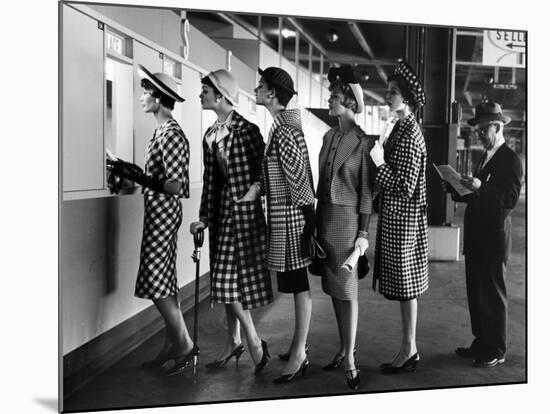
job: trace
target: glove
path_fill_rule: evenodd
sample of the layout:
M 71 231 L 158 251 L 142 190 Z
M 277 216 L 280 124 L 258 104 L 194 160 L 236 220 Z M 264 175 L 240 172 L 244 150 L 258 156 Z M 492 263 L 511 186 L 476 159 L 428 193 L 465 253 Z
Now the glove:
M 164 193 L 164 181 L 160 180 L 155 177 L 145 174 L 139 166 L 122 160 L 106 160 L 111 169 L 113 174 L 128 179 L 137 183 L 144 187 L 146 187 L 158 192 Z
M 373 162 L 376 166 L 377 168 L 384 164 L 385 164 L 384 155 L 384 150 L 382 144 L 377 140 L 374 145 L 370 152 L 370 155 Z
M 190 232 L 191 234 L 195 234 L 199 229 L 205 229 L 207 226 L 204 222 L 200 221 L 196 221 L 190 224 Z
M 363 255 L 365 254 L 367 249 L 368 249 L 369 245 L 368 239 L 367 239 L 363 237 L 358 237 L 355 242 L 354 247 L 355 248 L 359 247 L 360 250 L 360 254 Z
M 314 234 L 315 228 L 315 213 L 313 204 L 301 206 L 300 208 L 305 218 L 305 222 L 303 230 L 302 235 L 301 243 L 303 256 L 307 257 L 311 257 L 311 250 L 310 248 L 311 238 Z

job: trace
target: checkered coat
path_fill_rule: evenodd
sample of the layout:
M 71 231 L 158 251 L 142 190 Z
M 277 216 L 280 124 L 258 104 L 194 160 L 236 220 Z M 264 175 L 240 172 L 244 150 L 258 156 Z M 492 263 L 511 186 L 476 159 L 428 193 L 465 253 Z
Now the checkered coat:
M 426 183 L 426 164 L 427 154 L 424 138 L 412 113 L 397 123 L 385 144 L 385 164 L 378 169 L 376 183 L 379 187 L 380 212 L 378 220 L 375 255 L 374 276 L 379 283 L 379 292 L 389 299 L 406 300 L 417 297 L 428 289 L 428 253 Z
M 231 303 L 240 302 L 245 310 L 270 303 L 273 299 L 270 277 L 265 262 L 266 228 L 260 199 L 249 202 L 235 202 L 246 194 L 252 184 L 259 181 L 261 166 L 265 144 L 258 127 L 234 111 L 228 129 L 230 133 L 226 141 L 227 179 L 221 178 L 213 152 L 209 149 L 205 139 L 203 143 L 204 164 L 203 187 L 200 209 L 200 220 L 208 224 L 209 230 L 211 293 L 211 300 L 223 303 Z M 205 136 L 209 134 L 210 128 L 205 132 Z
M 267 265 L 270 270 L 281 272 L 302 268 L 311 263 L 311 258 L 302 253 L 301 239 L 306 218 L 299 207 L 314 204 L 313 182 L 307 147 L 301 125 L 301 117 L 298 108 L 281 112 L 274 121 L 269 133 L 268 142 L 262 166 L 261 192 L 266 196 L 266 201 L 268 217 L 268 242 Z

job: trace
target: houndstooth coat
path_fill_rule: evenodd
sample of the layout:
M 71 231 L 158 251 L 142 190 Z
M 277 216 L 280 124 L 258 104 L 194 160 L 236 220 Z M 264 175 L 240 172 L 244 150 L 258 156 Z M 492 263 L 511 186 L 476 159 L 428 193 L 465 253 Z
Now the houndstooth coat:
M 426 189 L 426 164 L 427 154 L 424 138 L 412 113 L 396 124 L 384 146 L 386 163 L 379 168 L 376 178 L 376 183 L 379 187 L 380 214 L 378 220 L 375 255 L 374 278 L 379 281 L 379 292 L 389 299 L 400 300 L 409 300 L 422 294 L 428 287 L 428 241 Z
M 306 218 L 299 207 L 314 203 L 313 181 L 307 148 L 302 129 L 300 111 L 296 109 L 282 111 L 274 121 L 269 133 L 268 141 L 262 167 L 261 193 L 266 196 L 268 219 L 268 242 L 267 265 L 270 270 L 281 272 L 303 268 L 311 263 L 311 258 L 302 253 L 301 239 Z
M 266 226 L 260 199 L 248 202 L 235 202 L 245 195 L 253 183 L 259 180 L 265 143 L 257 126 L 251 123 L 234 111 L 228 129 L 230 133 L 226 141 L 227 179 L 221 177 L 212 151 L 203 139 L 204 166 L 203 187 L 199 216 L 201 221 L 208 223 L 209 231 L 211 294 L 211 301 L 230 303 L 241 302 L 244 309 L 255 308 L 270 303 L 273 299 L 270 276 L 265 264 Z

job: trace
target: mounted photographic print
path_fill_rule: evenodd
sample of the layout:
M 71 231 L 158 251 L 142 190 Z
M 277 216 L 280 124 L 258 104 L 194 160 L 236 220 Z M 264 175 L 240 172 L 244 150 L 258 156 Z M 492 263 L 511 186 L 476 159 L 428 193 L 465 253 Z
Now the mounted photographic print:
M 60 35 L 60 203 L 60 410 L 72 412 L 345 395 L 526 383 L 526 75 L 527 31 L 362 20 L 346 19 L 148 6 L 63 1 L 59 3 Z

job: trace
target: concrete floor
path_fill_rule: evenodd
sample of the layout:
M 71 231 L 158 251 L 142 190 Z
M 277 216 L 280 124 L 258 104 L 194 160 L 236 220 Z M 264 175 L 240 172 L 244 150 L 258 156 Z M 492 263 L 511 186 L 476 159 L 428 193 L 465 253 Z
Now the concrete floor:
M 199 314 L 200 322 L 198 343 L 201 349 L 198 376 L 194 379 L 191 371 L 179 376 L 168 378 L 141 369 L 140 362 L 154 356 L 161 345 L 162 333 L 156 335 L 64 401 L 64 411 L 87 411 L 114 408 L 142 407 L 324 395 L 340 395 L 354 392 L 347 388 L 343 371 L 325 372 L 320 368 L 331 359 L 337 348 L 337 331 L 330 298 L 322 292 L 319 278 L 310 277 L 313 301 L 311 326 L 308 338 L 310 367 L 306 375 L 290 384 L 274 385 L 271 380 L 280 374 L 283 364 L 275 355 L 285 351 L 292 334 L 293 308 L 292 296 L 278 294 L 273 304 L 252 312 L 260 336 L 268 342 L 272 360 L 260 377 L 253 376 L 253 365 L 249 353 L 245 352 L 237 368 L 233 360 L 227 367 L 215 372 L 206 371 L 203 364 L 215 358 L 223 345 L 224 317 L 223 306 L 219 305 L 210 310 L 208 301 L 201 302 Z M 371 289 L 371 274 L 360 282 L 360 307 L 357 346 L 357 366 L 361 371 L 361 393 L 483 385 L 519 383 L 526 382 L 526 329 L 525 202 L 521 199 L 513 214 L 513 255 L 508 266 L 507 279 L 509 302 L 509 344 L 505 363 L 491 369 L 474 368 L 469 361 L 455 357 L 453 350 L 458 346 L 467 346 L 471 341 L 464 276 L 464 262 L 432 262 L 429 267 L 430 289 L 419 300 L 419 314 L 417 332 L 417 343 L 421 358 L 417 372 L 401 375 L 382 375 L 377 368 L 381 362 L 390 361 L 399 348 L 401 336 L 399 305 L 395 302 L 388 301 Z M 189 328 L 193 326 L 193 311 L 184 315 Z M 462 208 L 457 212 L 456 225 L 462 225 Z

